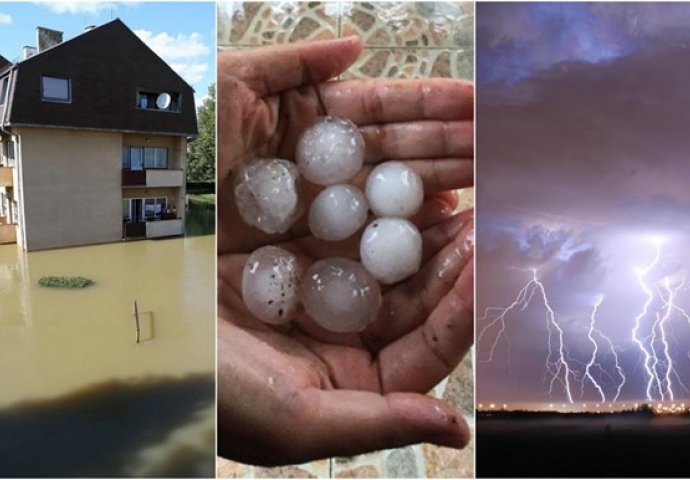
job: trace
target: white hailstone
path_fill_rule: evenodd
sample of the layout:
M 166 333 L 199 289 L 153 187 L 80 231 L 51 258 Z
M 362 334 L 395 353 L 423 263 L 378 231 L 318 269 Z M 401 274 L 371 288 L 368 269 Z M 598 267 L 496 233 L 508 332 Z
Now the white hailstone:
M 306 179 L 313 183 L 321 185 L 328 185 L 345 182 L 353 177 L 361 169 L 364 157 L 364 139 L 355 125 L 348 119 L 327 116 L 321 119 L 302 134 L 298 142 L 296 150 L 296 157 L 299 170 Z
M 383 217 L 375 220 L 367 226 L 362 236 L 360 246 L 360 254 L 362 263 L 370 273 L 384 284 L 392 284 L 405 279 L 417 272 L 421 266 L 422 254 L 422 240 L 420 232 L 412 223 L 405 219 L 390 217 Z
M 300 288 L 300 297 L 307 313 L 314 321 L 327 330 L 341 333 L 361 331 L 376 318 L 381 302 L 381 292 L 377 281 L 357 262 L 344 258 L 336 257 L 316 262 L 304 275 Z
M 362 192 L 355 186 L 344 184 L 330 186 L 321 191 L 312 202 L 309 213 L 309 226 L 312 233 L 317 238 L 330 241 L 344 240 L 354 234 L 366 222 L 368 207 L 366 200 Z
M 420 176 L 411 168 L 403 163 L 395 161 L 391 161 L 380 164 L 371 171 L 366 183 L 366 196 L 372 210 L 377 216 L 391 216 L 408 217 L 416 213 L 421 208 L 424 198 L 423 184 Z
M 297 187 L 298 170 L 293 162 L 280 159 L 258 159 L 250 162 L 241 168 L 235 180 L 234 191 L 239 212 L 245 222 L 269 234 L 282 233 L 289 229 L 301 212 L 301 207 Z
M 243 270 L 242 283 L 242 296 L 245 304 L 251 313 L 264 322 L 277 325 L 287 323 L 295 314 L 298 304 L 298 284 L 301 270 L 294 254 L 284 249 L 273 246 L 265 246 L 254 251 L 248 259 Z

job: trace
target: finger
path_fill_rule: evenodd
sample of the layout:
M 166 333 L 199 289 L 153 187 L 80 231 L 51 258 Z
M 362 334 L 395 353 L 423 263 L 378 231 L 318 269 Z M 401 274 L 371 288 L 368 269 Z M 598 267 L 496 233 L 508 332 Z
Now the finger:
M 382 79 L 361 81 L 357 80 L 324 83 L 318 87 L 325 106 L 329 114 L 347 117 L 359 126 L 423 120 L 472 120 L 474 107 L 474 89 L 472 83 L 462 80 L 433 78 L 416 80 L 398 80 Z
M 439 303 L 452 288 L 461 272 L 472 257 L 474 230 L 471 211 L 456 224 L 441 225 L 432 235 L 427 234 L 426 243 L 427 255 L 434 252 L 434 242 L 438 251 L 422 268 L 416 275 L 387 292 L 383 299 L 379 314 L 374 322 L 363 333 L 363 339 L 372 352 L 378 351 L 422 325 L 434 311 Z
M 289 417 L 288 426 L 291 449 L 290 454 L 291 462 L 302 462 L 318 458 L 337 456 L 347 456 L 423 442 L 454 448 L 463 448 L 469 442 L 469 429 L 459 414 L 442 401 L 422 395 L 397 393 L 384 396 L 374 393 L 349 390 L 332 390 L 326 391 L 311 389 L 302 392 L 300 401 L 294 402 Z M 295 407 L 298 402 L 301 406 Z
M 376 163 L 385 160 L 390 160 L 423 158 L 427 159 L 453 157 L 472 158 L 474 153 L 473 136 L 474 125 L 472 121 L 421 121 L 417 122 L 397 123 L 364 127 L 360 130 L 365 140 L 366 147 L 365 162 Z
M 220 75 L 231 75 L 241 80 L 262 98 L 285 90 L 303 85 L 323 82 L 341 73 L 358 58 L 363 47 L 358 37 L 347 37 L 341 39 L 265 47 L 248 50 L 235 51 L 231 50 L 221 52 L 218 59 Z
M 427 321 L 405 336 L 384 348 L 378 355 L 382 392 L 408 391 L 427 392 L 455 369 L 472 344 L 474 336 L 473 319 L 474 315 L 473 292 L 474 273 L 473 262 L 468 261 L 454 286 L 435 308 Z
M 444 159 L 424 160 L 403 160 L 400 162 L 409 166 L 419 174 L 422 180 L 425 192 L 429 193 L 466 188 L 472 186 L 474 182 L 474 161 L 470 158 L 448 158 Z M 357 175 L 351 182 L 362 189 L 365 188 L 367 180 L 371 172 L 377 166 L 372 164 L 365 164 Z

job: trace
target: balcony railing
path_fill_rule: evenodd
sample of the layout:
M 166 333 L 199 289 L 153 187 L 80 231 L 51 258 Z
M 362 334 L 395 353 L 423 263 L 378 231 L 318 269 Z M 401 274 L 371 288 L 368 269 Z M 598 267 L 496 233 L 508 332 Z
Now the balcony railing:
M 182 219 L 173 219 L 169 220 L 164 220 L 148 222 L 146 224 L 146 237 L 148 238 L 165 237 L 182 235 L 184 231 L 183 228 L 183 223 Z
M 0 224 L 0 244 L 16 243 L 16 225 L 12 224 Z
M 135 186 L 158 187 L 182 187 L 184 184 L 184 170 L 180 169 L 158 169 L 132 170 L 122 169 L 122 186 Z
M 131 223 L 123 223 L 123 238 L 140 238 L 146 236 L 146 222 L 133 222 Z
M 146 186 L 146 170 L 132 170 L 122 169 L 122 186 Z
M 13 187 L 13 168 L 5 166 L 0 166 L 0 187 Z
M 123 238 L 151 238 L 177 236 L 184 233 L 184 227 L 182 219 L 176 218 L 162 218 L 164 219 L 144 222 L 123 223 Z

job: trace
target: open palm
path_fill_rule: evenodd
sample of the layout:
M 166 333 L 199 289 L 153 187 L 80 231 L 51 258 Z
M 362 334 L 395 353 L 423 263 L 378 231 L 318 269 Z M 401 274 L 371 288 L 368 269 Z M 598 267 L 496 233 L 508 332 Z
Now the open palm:
M 467 427 L 457 413 L 443 402 L 423 395 L 453 370 L 472 343 L 473 296 L 473 225 L 471 212 L 452 215 L 457 199 L 447 191 L 472 185 L 473 127 L 473 90 L 469 83 L 442 79 L 327 82 L 354 61 L 362 49 L 357 39 L 351 39 L 224 53 L 219 56 L 218 113 L 219 151 L 218 179 L 219 357 L 219 449 L 222 456 L 252 463 L 265 464 L 293 463 L 334 455 L 346 455 L 424 441 L 461 448 L 468 440 Z M 383 303 L 377 318 L 363 333 L 342 335 L 324 331 L 301 311 L 288 327 L 273 327 L 256 320 L 248 311 L 241 300 L 241 277 L 244 264 L 254 248 L 276 243 L 296 253 L 305 266 L 318 259 L 336 256 L 358 258 L 358 236 L 339 242 L 325 242 L 310 236 L 304 216 L 284 235 L 267 235 L 245 224 L 238 213 L 232 189 L 232 174 L 242 163 L 258 157 L 293 158 L 298 135 L 323 114 L 348 117 L 359 126 L 366 143 L 365 168 L 352 182 L 362 187 L 369 171 L 379 162 L 394 159 L 408 162 L 422 177 L 428 194 L 422 209 L 413 220 L 423 234 L 423 267 L 417 275 L 384 291 Z M 305 183 L 304 195 L 307 202 L 323 188 Z

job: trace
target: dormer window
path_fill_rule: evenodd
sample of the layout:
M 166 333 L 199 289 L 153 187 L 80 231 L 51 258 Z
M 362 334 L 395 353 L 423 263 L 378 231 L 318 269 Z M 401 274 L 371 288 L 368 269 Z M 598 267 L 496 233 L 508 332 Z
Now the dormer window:
M 137 101 L 136 108 L 144 110 L 163 111 L 179 113 L 180 111 L 180 94 L 176 92 L 169 92 L 145 90 L 137 90 Z
M 41 80 L 42 96 L 42 101 L 70 103 L 71 99 L 71 84 L 70 79 L 56 77 L 42 76 Z
M 4 105 L 5 104 L 8 91 L 9 79 L 9 77 L 5 77 L 4 79 L 0 80 L 0 105 Z

